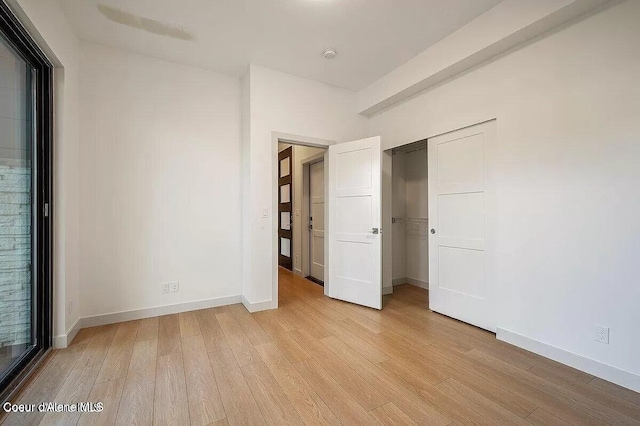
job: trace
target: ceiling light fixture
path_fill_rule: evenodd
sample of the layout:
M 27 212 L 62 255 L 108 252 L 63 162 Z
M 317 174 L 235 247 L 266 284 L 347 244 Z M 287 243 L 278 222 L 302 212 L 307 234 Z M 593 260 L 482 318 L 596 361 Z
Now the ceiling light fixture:
M 327 59 L 333 59 L 336 57 L 337 53 L 335 49 L 331 48 L 327 48 L 323 53 L 323 56 Z

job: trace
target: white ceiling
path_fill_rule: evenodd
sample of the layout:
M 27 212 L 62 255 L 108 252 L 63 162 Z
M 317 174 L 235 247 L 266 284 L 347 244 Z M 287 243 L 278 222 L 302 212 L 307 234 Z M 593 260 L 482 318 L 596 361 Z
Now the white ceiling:
M 249 62 L 303 77 L 354 90 L 362 89 L 499 3 L 502 0 L 60 0 L 80 39 L 129 50 L 134 52 L 236 76 L 244 74 Z M 193 36 L 189 41 L 155 34 L 111 21 L 98 11 L 98 4 L 129 14 L 151 19 L 181 30 Z M 334 60 L 325 60 L 321 53 L 328 47 L 336 48 L 338 55 Z

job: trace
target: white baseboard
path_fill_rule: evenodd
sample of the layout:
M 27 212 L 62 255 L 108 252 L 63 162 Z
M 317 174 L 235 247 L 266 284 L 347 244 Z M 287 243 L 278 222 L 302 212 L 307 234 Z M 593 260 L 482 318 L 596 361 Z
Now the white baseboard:
M 241 295 L 229 296 L 195 301 L 169 305 L 118 312 L 80 318 L 81 328 L 90 327 L 134 320 L 197 310 L 240 303 L 242 302 Z
M 252 313 L 260 311 L 268 310 L 272 309 L 272 301 L 270 300 L 259 302 L 249 302 L 246 297 L 242 296 L 242 303 L 249 312 Z
M 565 350 L 531 338 L 498 327 L 496 337 L 498 339 L 569 366 L 637 392 L 640 392 L 640 375 L 611 366 L 600 362 Z
M 70 328 L 65 332 L 67 333 L 63 335 L 59 335 L 54 337 L 53 345 L 55 349 L 66 348 L 70 342 L 71 343 L 78 332 L 81 328 L 81 320 L 79 317 Z
M 422 288 L 427 289 L 429 289 L 429 283 L 425 281 L 418 280 L 413 278 L 405 277 L 401 277 L 403 278 L 394 278 L 392 281 L 392 285 L 395 286 L 403 284 L 408 284 Z
M 408 283 L 407 282 L 407 278 L 405 277 L 401 277 L 403 278 L 393 278 L 392 281 L 392 286 L 395 286 Z
M 393 292 L 393 287 L 383 287 L 382 290 L 382 294 L 385 295 L 392 294 Z

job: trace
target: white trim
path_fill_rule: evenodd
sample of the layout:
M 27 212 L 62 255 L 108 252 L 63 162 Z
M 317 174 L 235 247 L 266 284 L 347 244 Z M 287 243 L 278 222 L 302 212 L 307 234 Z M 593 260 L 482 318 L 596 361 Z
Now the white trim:
M 498 327 L 496 337 L 497 339 L 511 344 L 577 369 L 637 392 L 640 392 L 640 375 L 614 367 L 586 357 L 519 334 L 502 328 Z
M 403 278 L 393 278 L 392 281 L 392 286 L 396 286 L 409 283 L 408 282 L 406 277 L 401 277 Z
M 392 281 L 392 285 L 395 286 L 404 284 L 408 284 L 425 289 L 429 290 L 429 284 L 427 281 L 423 281 L 412 278 L 407 277 L 404 277 L 400 278 L 394 278 Z
M 81 328 L 103 325 L 152 317 L 191 311 L 241 303 L 243 298 L 239 295 L 236 295 L 195 301 L 147 308 L 104 314 L 81 318 Z
M 393 287 L 384 287 L 383 285 L 382 290 L 382 294 L 385 295 L 393 294 Z
M 242 303 L 248 312 L 252 313 L 260 311 L 268 310 L 272 309 L 272 305 L 273 305 L 271 300 L 267 300 L 265 301 L 252 303 L 247 300 L 246 297 L 242 296 Z
M 73 340 L 80 329 L 81 320 L 79 317 L 70 328 L 66 332 L 66 334 L 62 335 L 55 336 L 54 339 L 53 345 L 55 349 L 59 349 L 66 348 Z

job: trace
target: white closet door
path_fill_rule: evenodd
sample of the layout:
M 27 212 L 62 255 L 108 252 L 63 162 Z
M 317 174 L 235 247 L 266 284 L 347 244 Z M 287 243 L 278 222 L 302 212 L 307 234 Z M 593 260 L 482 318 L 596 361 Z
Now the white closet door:
M 324 281 L 324 253 L 325 229 L 324 225 L 325 207 L 324 174 L 324 160 L 310 165 L 310 209 L 312 220 L 312 224 L 310 230 L 310 275 L 314 278 L 320 281 Z
M 428 166 L 430 236 L 429 241 L 430 273 L 430 309 L 488 330 L 495 331 L 496 327 L 491 303 L 490 278 L 486 260 L 487 240 L 490 236 L 486 224 L 487 170 L 487 153 L 495 142 L 495 122 L 489 122 L 433 138 L 428 140 Z
M 328 181 L 328 195 L 330 220 L 328 232 L 329 244 L 328 275 L 328 293 L 330 297 L 378 309 L 382 309 L 382 248 L 380 230 L 382 221 L 381 212 L 381 141 L 379 136 L 362 140 L 329 146 Z

